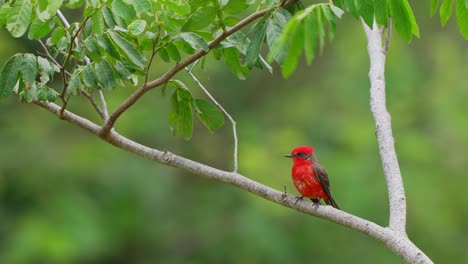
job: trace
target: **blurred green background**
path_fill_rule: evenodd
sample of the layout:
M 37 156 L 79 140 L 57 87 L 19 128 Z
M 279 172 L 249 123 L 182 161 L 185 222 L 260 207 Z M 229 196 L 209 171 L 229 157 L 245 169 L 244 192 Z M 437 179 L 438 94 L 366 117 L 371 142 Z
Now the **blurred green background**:
M 96 137 L 61 120 L 36 106 L 18 103 L 15 97 L 0 102 L 0 263 L 296 263 L 306 261 L 314 263 L 400 263 L 400 259 L 378 242 L 353 230 L 290 210 L 225 184 L 204 179 L 179 170 L 151 162 L 105 144 Z M 335 40 L 326 47 L 324 54 L 309 67 L 303 63 L 289 80 L 282 79 L 277 68 L 273 76 L 267 72 L 256 71 L 245 81 L 236 80 L 224 64 L 209 59 L 204 70 L 195 70 L 200 79 L 237 120 L 240 145 L 240 173 L 281 191 L 286 184 L 289 193 L 297 194 L 290 179 L 291 160 L 281 157 L 298 144 L 315 146 L 320 161 L 328 170 L 335 199 L 344 210 L 383 225 L 388 224 L 388 201 L 369 105 L 368 61 L 365 38 L 360 24 L 347 14 L 338 26 Z M 437 18 L 429 19 L 429 1 L 411 1 L 422 33 L 420 38 L 408 44 L 395 34 L 392 39 L 387 66 L 387 102 L 392 118 L 397 151 L 406 189 L 408 206 L 408 233 L 412 240 L 437 263 L 468 263 L 468 196 L 467 187 L 468 109 L 468 44 L 460 35 L 453 19 L 443 29 Z M 229 123 L 212 135 L 197 121 L 192 141 L 170 136 L 168 121 L 170 102 L 156 90 L 148 94 L 119 120 L 117 128 L 119 132 L 142 143 L 227 170 L 232 168 L 232 139 Z M 11 39 L 4 30 L 0 32 L 0 59 L 2 63 L 15 52 L 38 51 L 39 47 L 25 39 Z M 96 121 L 97 117 L 84 98 L 73 98 L 70 108 Z M 122 87 L 106 94 L 112 109 L 125 99 L 135 88 Z M 183 73 L 176 76 L 186 81 L 194 92 L 202 96 L 195 84 Z M 168 66 L 156 63 L 155 76 Z

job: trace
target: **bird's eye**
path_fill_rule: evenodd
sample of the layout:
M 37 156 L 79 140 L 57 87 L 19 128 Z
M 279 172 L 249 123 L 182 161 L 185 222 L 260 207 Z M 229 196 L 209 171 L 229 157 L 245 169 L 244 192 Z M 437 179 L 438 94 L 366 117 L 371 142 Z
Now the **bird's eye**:
M 303 157 L 303 153 L 300 152 L 296 154 L 297 156 L 302 157 Z

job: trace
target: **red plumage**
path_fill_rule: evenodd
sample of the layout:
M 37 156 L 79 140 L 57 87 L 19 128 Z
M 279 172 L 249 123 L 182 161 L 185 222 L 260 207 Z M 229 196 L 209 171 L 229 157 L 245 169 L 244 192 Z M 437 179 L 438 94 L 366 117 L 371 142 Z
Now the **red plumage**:
M 314 153 L 314 149 L 309 146 L 302 146 L 294 148 L 291 154 L 285 156 L 293 158 L 292 176 L 293 182 L 296 188 L 302 196 L 312 199 L 315 203 L 319 203 L 320 199 L 323 199 L 326 204 L 331 205 L 336 208 L 339 208 L 331 195 L 328 175 L 325 170 L 318 161 Z

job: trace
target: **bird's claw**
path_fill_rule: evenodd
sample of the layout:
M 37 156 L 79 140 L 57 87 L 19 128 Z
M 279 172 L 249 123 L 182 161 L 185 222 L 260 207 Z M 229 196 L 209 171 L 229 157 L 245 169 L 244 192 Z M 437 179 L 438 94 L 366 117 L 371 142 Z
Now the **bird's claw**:
M 301 197 L 296 197 L 296 199 L 294 203 L 295 205 L 299 200 L 303 200 L 304 196 L 299 196 Z
M 320 202 L 313 202 L 313 206 L 316 211 L 319 207 L 320 205 Z

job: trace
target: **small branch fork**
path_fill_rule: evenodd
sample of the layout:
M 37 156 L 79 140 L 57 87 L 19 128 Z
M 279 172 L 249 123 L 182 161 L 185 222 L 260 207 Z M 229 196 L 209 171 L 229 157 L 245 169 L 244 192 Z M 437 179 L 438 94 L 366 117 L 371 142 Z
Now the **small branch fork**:
M 249 24 L 259 18 L 281 6 L 277 5 L 253 13 L 242 20 L 232 27 L 224 31 L 217 37 L 208 43 L 208 51 L 201 49 L 194 54 L 184 60 L 181 61 L 170 70 L 168 71 L 160 77 L 152 81 L 146 82 L 133 93 L 113 112 L 109 116 L 109 118 L 98 134 L 101 137 L 105 137 L 112 128 L 117 120 L 124 112 L 138 101 L 146 92 L 167 82 L 176 74 L 208 53 L 212 49 L 217 46 L 220 42 Z
M 233 172 L 238 172 L 238 139 L 237 134 L 236 123 L 235 121 L 232 117 L 224 108 L 221 104 L 217 102 L 217 101 L 197 78 L 192 72 L 193 67 L 199 62 L 197 61 L 189 67 L 185 67 L 188 74 L 197 84 L 204 92 L 210 99 L 227 117 L 230 121 L 232 125 L 232 130 L 234 142 L 234 152 L 233 156 L 234 170 Z

